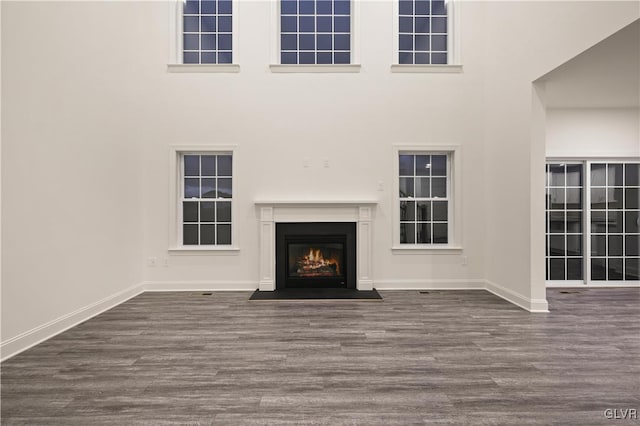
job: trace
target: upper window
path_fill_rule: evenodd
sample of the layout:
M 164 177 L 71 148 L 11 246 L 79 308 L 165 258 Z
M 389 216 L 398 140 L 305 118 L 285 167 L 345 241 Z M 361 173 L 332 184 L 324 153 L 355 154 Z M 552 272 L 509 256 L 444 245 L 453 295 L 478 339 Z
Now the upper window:
M 450 60 L 449 20 L 450 16 L 448 0 L 399 0 L 398 19 L 398 40 L 399 64 L 449 64 Z
M 178 239 L 185 246 L 203 246 L 232 245 L 232 155 L 228 153 L 205 153 L 201 154 L 193 153 L 183 153 L 180 158 L 181 174 L 181 193 L 179 210 L 180 214 L 181 234 Z
M 448 244 L 450 240 L 450 154 L 442 153 L 401 153 L 399 155 L 399 176 L 400 244 Z
M 280 0 L 280 64 L 350 64 L 352 59 L 352 39 L 351 35 L 352 21 L 352 6 L 350 0 Z
M 232 52 L 232 0 L 185 0 L 183 4 L 183 20 L 182 24 L 183 32 L 182 48 L 184 64 L 231 64 L 233 59 Z

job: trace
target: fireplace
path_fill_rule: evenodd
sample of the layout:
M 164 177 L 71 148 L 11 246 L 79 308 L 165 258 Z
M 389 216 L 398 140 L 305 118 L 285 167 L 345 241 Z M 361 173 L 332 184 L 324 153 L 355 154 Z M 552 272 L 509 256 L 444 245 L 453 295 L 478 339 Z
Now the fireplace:
M 346 278 L 345 285 L 349 288 L 355 288 L 362 291 L 373 290 L 373 273 L 372 256 L 373 240 L 372 230 L 376 201 L 368 199 L 334 200 L 305 200 L 279 199 L 255 201 L 259 223 L 259 282 L 258 287 L 260 291 L 272 291 L 286 286 L 286 252 L 284 234 L 309 236 L 347 234 L 345 261 L 346 269 L 342 273 Z M 296 229 L 297 226 L 309 225 L 320 226 L 320 233 Z M 339 228 L 346 226 L 346 230 Z
M 319 223 L 310 222 L 306 223 L 276 223 L 276 288 L 356 288 L 356 224 L 349 222 L 325 222 Z

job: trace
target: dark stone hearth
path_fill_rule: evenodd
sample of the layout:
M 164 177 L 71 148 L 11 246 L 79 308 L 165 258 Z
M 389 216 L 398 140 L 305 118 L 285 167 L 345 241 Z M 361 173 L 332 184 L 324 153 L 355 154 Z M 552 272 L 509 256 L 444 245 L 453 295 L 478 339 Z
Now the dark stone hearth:
M 339 288 L 319 288 L 288 288 L 271 291 L 262 291 L 256 290 L 252 295 L 249 300 L 254 301 L 279 300 L 336 300 L 340 299 L 349 300 L 359 300 L 382 301 L 382 297 L 375 289 L 370 291 L 361 291 L 353 289 Z

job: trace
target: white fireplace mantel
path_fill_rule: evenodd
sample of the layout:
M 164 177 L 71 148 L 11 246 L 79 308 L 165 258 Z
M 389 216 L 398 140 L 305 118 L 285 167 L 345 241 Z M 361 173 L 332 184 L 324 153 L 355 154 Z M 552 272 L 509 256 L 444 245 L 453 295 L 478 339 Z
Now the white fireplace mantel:
M 259 253 L 260 269 L 259 291 L 275 291 L 275 251 L 276 247 L 275 236 L 275 224 L 281 222 L 356 222 L 357 290 L 371 290 L 373 286 L 372 265 L 372 225 L 373 211 L 378 202 L 373 200 L 261 200 L 255 202 L 259 217 L 260 225 L 260 244 Z

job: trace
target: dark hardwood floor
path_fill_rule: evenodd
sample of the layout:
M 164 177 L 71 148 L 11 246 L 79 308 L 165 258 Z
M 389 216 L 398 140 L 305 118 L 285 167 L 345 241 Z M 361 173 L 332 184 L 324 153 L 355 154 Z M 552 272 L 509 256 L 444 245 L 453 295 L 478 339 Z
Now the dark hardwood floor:
M 248 302 L 251 292 L 177 293 L 145 293 L 1 364 L 1 412 L 3 425 L 185 424 L 264 425 L 393 425 L 438 424 L 493 425 L 554 424 L 565 425 L 636 424 L 637 420 L 606 420 L 604 409 L 640 409 L 640 289 L 592 289 L 566 294 L 557 289 L 548 290 L 551 314 L 530 314 L 484 291 L 383 291 L 384 302 Z

